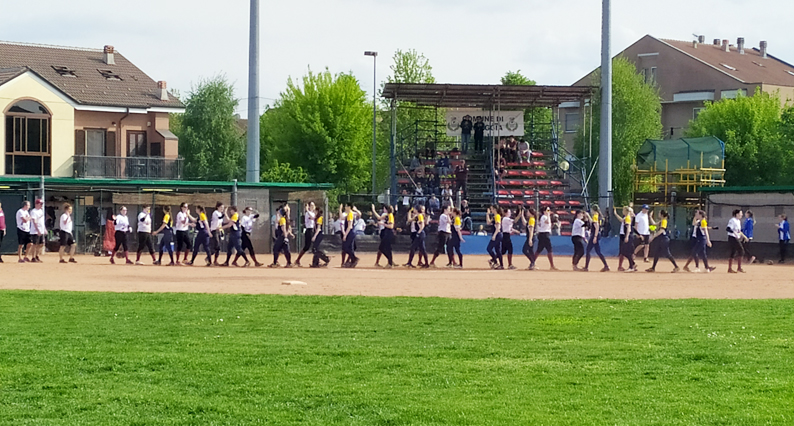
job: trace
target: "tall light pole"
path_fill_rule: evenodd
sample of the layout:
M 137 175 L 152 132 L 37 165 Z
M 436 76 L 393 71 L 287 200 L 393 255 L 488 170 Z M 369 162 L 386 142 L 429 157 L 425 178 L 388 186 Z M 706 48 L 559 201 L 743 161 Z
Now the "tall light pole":
M 610 40 L 611 36 L 611 28 L 610 17 L 611 13 L 610 0 L 602 0 L 602 34 L 601 79 L 601 97 L 599 155 L 599 203 L 602 209 L 608 208 L 612 189 L 612 64 Z
M 378 53 L 375 51 L 365 51 L 363 55 L 373 57 L 373 123 L 372 162 L 372 194 L 377 197 L 376 176 L 376 146 L 377 142 L 376 135 L 376 127 L 377 123 L 376 119 L 377 113 L 377 73 L 376 62 Z
M 260 131 L 259 108 L 259 0 L 251 0 L 250 5 L 250 28 L 249 51 L 248 122 L 246 173 L 246 182 L 259 182 L 260 178 Z

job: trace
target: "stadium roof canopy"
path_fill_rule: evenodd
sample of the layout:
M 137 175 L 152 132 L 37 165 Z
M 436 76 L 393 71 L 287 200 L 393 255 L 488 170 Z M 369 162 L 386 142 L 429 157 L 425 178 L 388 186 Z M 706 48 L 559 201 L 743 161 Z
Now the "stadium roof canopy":
M 110 190 L 143 190 L 156 192 L 161 191 L 185 191 L 204 190 L 225 192 L 233 190 L 236 182 L 220 181 L 183 181 L 161 180 L 89 179 L 58 177 L 43 177 L 44 184 L 49 187 L 66 188 L 89 188 L 97 190 L 103 189 Z M 262 182 L 257 183 L 237 182 L 238 188 L 263 188 L 292 191 L 305 190 L 323 190 L 332 189 L 334 185 L 327 183 L 296 183 Z M 0 181 L 0 188 L 5 187 L 24 187 L 36 189 L 41 183 L 42 177 L 36 176 L 1 176 Z
M 594 92 L 596 88 L 589 86 L 553 86 L 501 85 L 438 84 L 419 84 L 387 83 L 382 93 L 383 98 L 409 102 L 422 106 L 426 106 L 446 108 L 485 108 L 520 109 L 536 107 L 557 107 L 566 102 L 579 102 L 590 97 Z

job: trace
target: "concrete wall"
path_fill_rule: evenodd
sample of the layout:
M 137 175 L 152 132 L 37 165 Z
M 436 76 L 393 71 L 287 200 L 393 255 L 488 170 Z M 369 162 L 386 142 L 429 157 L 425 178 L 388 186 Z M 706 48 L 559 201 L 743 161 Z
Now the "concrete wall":
M 35 100 L 45 106 L 51 114 L 51 168 L 53 176 L 60 176 L 69 177 L 72 173 L 71 163 L 74 152 L 74 120 L 75 110 L 48 86 L 42 84 L 28 72 L 0 86 L 0 112 L 4 113 L 0 122 L 0 148 L 4 154 L 0 165 L 0 175 L 5 175 L 5 112 L 15 103 L 20 100 L 27 99 Z
M 713 241 L 727 241 L 727 234 L 725 230 L 733 210 L 738 209 L 745 211 L 749 209 L 753 211 L 756 222 L 754 230 L 754 242 L 761 243 L 778 243 L 778 237 L 776 225 L 778 221 L 777 216 L 784 213 L 790 216 L 794 213 L 794 194 L 788 193 L 730 193 L 726 194 L 712 194 L 708 196 L 707 209 L 709 216 L 709 225 L 717 226 L 721 229 L 712 232 L 711 236 Z

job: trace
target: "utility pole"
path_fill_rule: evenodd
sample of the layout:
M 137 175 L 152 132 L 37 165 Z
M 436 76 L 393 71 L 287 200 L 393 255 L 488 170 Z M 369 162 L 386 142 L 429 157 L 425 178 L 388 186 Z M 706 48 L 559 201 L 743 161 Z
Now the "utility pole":
M 373 126 L 372 131 L 373 131 L 372 154 L 372 191 L 373 197 L 377 197 L 376 176 L 376 149 L 377 141 L 376 137 L 377 115 L 377 71 L 376 64 L 378 53 L 375 51 L 366 51 L 363 55 L 373 57 Z
M 610 17 L 611 13 L 610 0 L 602 0 L 602 39 L 601 62 L 601 99 L 599 153 L 599 203 L 603 211 L 610 206 L 612 187 L 612 64 L 610 40 L 611 36 L 611 28 Z
M 260 135 L 259 100 L 259 0 L 251 0 L 250 5 L 250 28 L 249 51 L 248 119 L 247 143 L 246 182 L 260 182 Z

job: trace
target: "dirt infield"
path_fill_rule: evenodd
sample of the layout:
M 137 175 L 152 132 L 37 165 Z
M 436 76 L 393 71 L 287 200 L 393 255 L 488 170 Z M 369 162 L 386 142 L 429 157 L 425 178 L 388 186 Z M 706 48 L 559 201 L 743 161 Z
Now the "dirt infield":
M 332 258 L 332 267 L 325 269 L 296 268 L 286 269 L 185 266 L 142 266 L 110 265 L 107 257 L 79 256 L 77 264 L 58 264 L 56 254 L 47 254 L 42 264 L 18 264 L 14 256 L 4 256 L 5 263 L 0 265 L 0 289 L 18 289 L 127 292 L 174 292 L 317 295 L 411 296 L 426 297 L 544 299 L 610 298 L 619 299 L 700 298 L 732 299 L 794 298 L 794 268 L 787 266 L 747 265 L 747 274 L 728 274 L 726 263 L 716 263 L 718 270 L 710 274 L 681 273 L 670 274 L 671 264 L 661 260 L 657 273 L 571 272 L 570 258 L 561 257 L 554 260 L 563 271 L 550 272 L 545 258 L 537 262 L 540 270 L 492 271 L 487 269 L 487 256 L 466 256 L 464 270 L 433 269 L 429 270 L 399 268 L 388 270 L 373 268 L 374 254 L 364 254 L 358 269 L 338 268 L 339 258 Z M 516 267 L 527 268 L 526 259 L 516 257 Z M 284 281 L 299 281 L 307 284 L 284 285 Z M 616 259 L 608 259 L 614 270 L 617 265 Z M 396 259 L 404 263 L 406 255 L 398 255 Z M 648 264 L 639 263 L 643 270 Z

